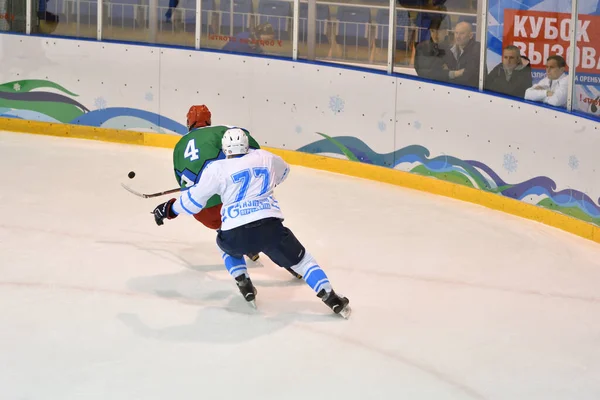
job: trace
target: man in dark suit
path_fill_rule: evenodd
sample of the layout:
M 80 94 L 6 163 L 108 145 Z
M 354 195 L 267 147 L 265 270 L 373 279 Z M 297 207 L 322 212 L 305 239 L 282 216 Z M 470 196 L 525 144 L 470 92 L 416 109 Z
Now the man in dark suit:
M 532 86 L 532 78 L 531 67 L 527 58 L 521 56 L 519 48 L 513 45 L 509 45 L 504 48 L 502 62 L 497 65 L 488 75 L 485 82 L 484 89 L 520 98 L 524 98 L 526 90 Z
M 429 27 L 430 35 L 430 39 L 417 44 L 415 57 L 414 66 L 418 76 L 429 79 L 441 81 L 448 81 L 448 69 L 446 65 L 445 57 L 448 50 L 444 43 L 447 36 L 448 27 L 445 19 L 438 18 L 432 20 Z
M 447 54 L 445 59 L 449 70 L 448 76 L 450 81 L 455 84 L 474 87 L 478 87 L 480 66 L 480 43 L 475 41 L 471 23 L 462 21 L 458 23 L 455 27 L 454 31 L 455 43 Z

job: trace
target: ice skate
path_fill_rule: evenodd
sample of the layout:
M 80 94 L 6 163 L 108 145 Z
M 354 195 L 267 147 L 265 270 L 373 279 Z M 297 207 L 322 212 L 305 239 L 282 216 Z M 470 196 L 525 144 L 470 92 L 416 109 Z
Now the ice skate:
M 247 302 L 254 308 L 256 308 L 255 298 L 257 293 L 256 289 L 252 283 L 251 279 L 245 275 L 241 275 L 235 278 L 237 285 L 242 295 Z
M 341 316 L 346 319 L 348 319 L 351 313 L 351 309 L 349 305 L 349 300 L 345 297 L 341 297 L 332 290 L 328 294 L 323 288 L 317 295 L 328 307 L 332 309 L 333 312 Z

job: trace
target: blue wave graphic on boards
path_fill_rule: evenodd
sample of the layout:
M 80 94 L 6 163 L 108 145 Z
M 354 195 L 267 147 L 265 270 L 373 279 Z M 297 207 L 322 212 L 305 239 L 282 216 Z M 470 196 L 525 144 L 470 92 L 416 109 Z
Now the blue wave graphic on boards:
M 187 133 L 187 128 L 176 121 L 152 112 L 138 109 L 123 107 L 114 107 L 91 111 L 76 118 L 69 123 L 73 124 L 84 125 L 88 126 L 99 127 L 114 118 L 123 117 L 134 117 L 148 122 L 163 129 L 166 129 L 179 134 L 183 135 Z M 125 129 L 139 128 L 141 126 L 132 126 L 130 127 L 125 127 Z
M 418 145 L 412 145 L 389 153 L 381 154 L 376 152 L 358 138 L 346 136 L 332 137 L 320 134 L 326 138 L 301 147 L 296 150 L 315 154 L 324 153 L 338 154 L 352 160 L 376 165 L 397 167 L 403 165 L 407 166 L 409 172 L 430 176 L 475 187 L 475 188 L 534 204 L 561 212 L 600 226 L 600 205 L 583 192 L 571 189 L 556 191 L 557 185 L 550 177 L 540 176 L 515 184 L 508 183 L 502 179 L 498 173 L 484 163 L 474 160 L 462 160 L 456 157 L 445 155 L 430 158 L 430 151 L 425 147 Z

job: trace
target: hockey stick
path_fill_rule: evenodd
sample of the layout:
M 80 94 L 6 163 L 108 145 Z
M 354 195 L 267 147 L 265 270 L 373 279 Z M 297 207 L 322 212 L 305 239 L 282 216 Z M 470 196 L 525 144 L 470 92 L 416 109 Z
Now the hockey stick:
M 156 193 L 148 194 L 140 193 L 132 189 L 126 185 L 122 183 L 121 182 L 121 186 L 128 191 L 133 194 L 139 197 L 146 198 L 151 198 L 158 197 L 164 195 L 179 192 L 182 190 L 180 188 L 172 189 L 165 191 Z

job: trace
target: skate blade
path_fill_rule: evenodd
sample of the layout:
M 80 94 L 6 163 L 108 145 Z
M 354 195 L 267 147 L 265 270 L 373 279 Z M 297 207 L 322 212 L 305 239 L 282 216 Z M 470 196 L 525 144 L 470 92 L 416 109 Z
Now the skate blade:
M 339 312 L 339 315 L 345 319 L 349 319 L 350 316 L 352 312 L 352 310 L 348 304 L 346 307 Z
M 248 301 L 248 303 L 253 309 L 257 309 L 257 306 L 255 300 L 251 300 L 253 301 Z

